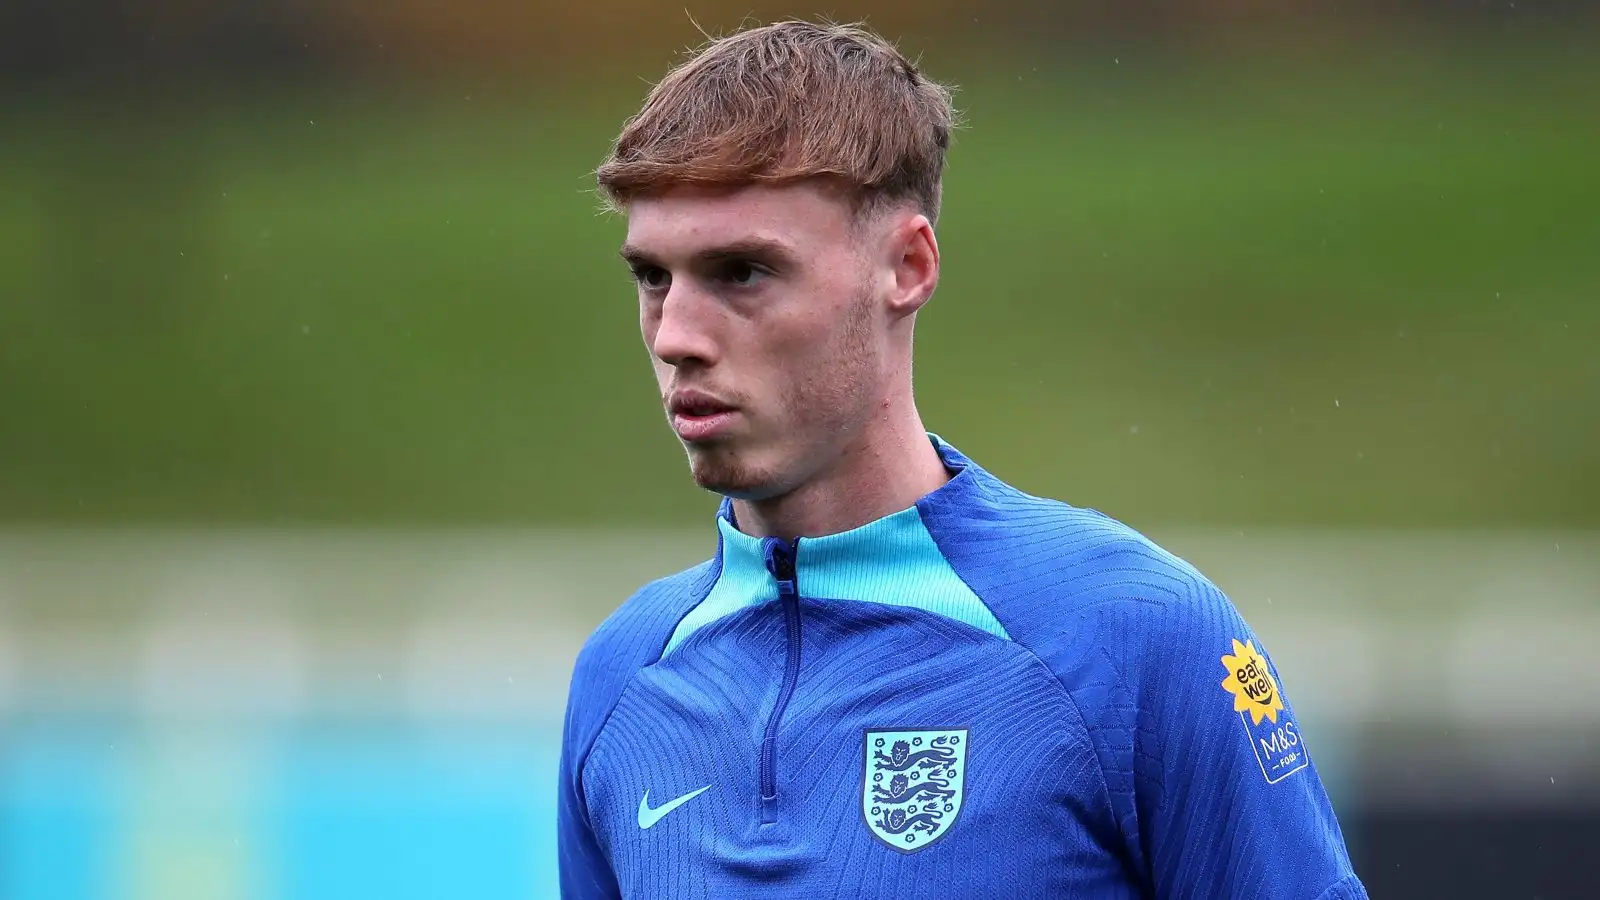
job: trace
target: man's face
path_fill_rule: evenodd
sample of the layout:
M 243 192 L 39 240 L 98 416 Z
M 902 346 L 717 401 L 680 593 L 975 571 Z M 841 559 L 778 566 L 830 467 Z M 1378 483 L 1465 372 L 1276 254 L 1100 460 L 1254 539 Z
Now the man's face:
M 836 462 L 869 419 L 883 394 L 887 323 L 877 299 L 887 276 L 861 244 L 869 239 L 842 200 L 821 185 L 802 183 L 777 187 L 753 186 L 731 191 L 682 187 L 631 202 L 625 257 L 638 280 L 641 328 L 671 425 L 686 448 L 694 477 L 703 488 L 740 499 L 761 500 L 789 493 Z

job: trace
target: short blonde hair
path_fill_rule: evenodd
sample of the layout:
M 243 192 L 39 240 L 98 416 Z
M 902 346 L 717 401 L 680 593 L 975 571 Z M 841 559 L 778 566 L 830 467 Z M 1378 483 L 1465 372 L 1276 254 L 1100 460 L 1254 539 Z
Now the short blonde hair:
M 949 89 L 929 79 L 893 45 L 859 26 L 786 21 L 741 31 L 709 42 L 652 89 L 640 112 L 626 123 L 609 156 L 595 173 L 601 193 L 613 208 L 625 210 L 631 199 L 681 185 L 734 187 L 759 183 L 783 183 L 818 177 L 834 180 L 846 189 L 858 210 L 910 201 L 931 220 L 937 220 L 946 155 L 956 120 Z

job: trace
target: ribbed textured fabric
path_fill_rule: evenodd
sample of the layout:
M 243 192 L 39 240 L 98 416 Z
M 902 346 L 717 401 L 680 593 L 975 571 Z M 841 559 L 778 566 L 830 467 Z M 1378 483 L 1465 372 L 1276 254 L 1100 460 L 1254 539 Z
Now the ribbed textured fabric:
M 1363 898 L 1332 811 L 1264 649 L 1226 597 L 1189 566 L 1110 518 L 1016 491 L 934 438 L 955 478 L 908 510 L 842 535 L 798 542 L 795 599 L 782 600 L 754 541 L 725 523 L 715 560 L 645 588 L 602 625 L 585 647 L 574 674 L 562 763 L 559 826 L 564 898 L 756 897 L 1021 898 Z M 948 776 L 960 766 L 960 790 L 924 807 L 937 824 L 919 833 L 871 806 L 884 774 Z M 761 798 L 762 743 L 796 648 L 799 660 L 770 761 L 777 797 Z M 874 732 L 960 741 L 941 763 L 869 743 Z M 705 788 L 658 818 L 652 810 Z
M 778 590 L 765 565 L 759 539 L 739 533 L 728 518 L 728 504 L 724 503 L 717 522 L 719 530 L 719 560 L 722 564 L 715 583 L 702 601 L 696 604 L 677 624 L 662 654 L 670 653 L 689 636 L 710 623 L 746 608 L 778 599 Z
M 917 608 L 959 621 L 1004 639 L 1009 637 L 993 613 L 956 573 L 925 527 L 917 509 L 912 507 L 843 533 L 801 540 L 797 561 L 799 581 L 805 584 L 807 595 L 840 600 L 887 603 Z M 665 650 L 668 654 L 698 629 L 744 608 L 778 599 L 777 587 L 768 573 L 760 539 L 739 532 L 732 519 L 731 504 L 724 503 L 718 519 L 722 566 L 718 580 L 704 601 L 691 610 L 678 625 Z
M 566 711 L 557 798 L 558 863 L 563 897 L 618 897 L 618 886 L 591 825 L 584 793 L 584 773 L 587 757 L 623 691 L 639 670 L 658 659 L 674 625 L 687 611 L 702 600 L 715 582 L 721 563 L 717 559 L 645 586 L 607 618 L 589 639 L 576 660 Z

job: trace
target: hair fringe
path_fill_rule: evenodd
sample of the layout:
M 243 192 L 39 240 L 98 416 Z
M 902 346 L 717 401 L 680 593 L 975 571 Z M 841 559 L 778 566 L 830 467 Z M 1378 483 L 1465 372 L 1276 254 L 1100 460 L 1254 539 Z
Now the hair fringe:
M 626 121 L 606 160 L 593 172 L 600 195 L 611 210 L 624 210 L 632 199 L 682 185 L 731 187 L 829 177 L 845 185 L 860 208 L 909 201 L 936 222 L 940 199 L 940 185 L 951 135 L 961 122 L 952 104 L 953 89 L 930 79 L 894 45 L 857 24 L 816 23 L 788 20 L 713 37 L 695 25 L 708 40 L 652 88 L 641 109 Z

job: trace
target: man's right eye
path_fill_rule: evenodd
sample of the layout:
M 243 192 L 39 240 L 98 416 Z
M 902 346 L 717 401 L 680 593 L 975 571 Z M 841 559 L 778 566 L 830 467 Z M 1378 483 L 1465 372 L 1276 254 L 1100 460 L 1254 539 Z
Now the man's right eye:
M 671 280 L 670 275 L 665 269 L 654 266 L 641 266 L 633 268 L 633 276 L 641 288 L 652 291 L 665 290 L 670 284 Z

